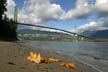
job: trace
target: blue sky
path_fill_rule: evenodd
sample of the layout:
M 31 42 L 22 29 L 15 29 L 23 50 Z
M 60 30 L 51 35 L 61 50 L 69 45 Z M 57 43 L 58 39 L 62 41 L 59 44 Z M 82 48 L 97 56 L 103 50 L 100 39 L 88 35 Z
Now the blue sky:
M 22 8 L 23 6 L 24 0 L 15 0 L 16 5 L 17 3 L 18 8 Z
M 51 4 L 52 3 L 60 4 L 62 8 L 66 11 L 68 11 L 70 9 L 75 7 L 75 4 L 76 0 L 51 0 Z
M 79 32 L 79 31 L 90 30 L 92 29 L 93 30 L 103 29 L 108 28 L 104 26 L 108 26 L 106 21 L 108 18 L 108 0 L 8 0 L 8 5 L 9 3 L 8 9 L 8 13 L 7 11 L 8 16 L 12 16 L 11 13 L 13 7 L 14 9 L 15 4 L 16 4 L 19 10 L 18 11 L 18 21 L 21 22 L 35 24 L 40 24 L 46 26 L 62 29 Z M 25 1 L 25 6 L 24 4 Z
M 67 0 L 69 1 L 65 0 L 52 0 L 49 2 L 53 3 L 60 4 L 63 9 L 67 11 L 68 10 L 75 7 L 75 4 L 76 0 Z M 16 3 L 19 8 L 21 8 L 23 6 L 24 0 L 15 0 Z
M 73 28 L 77 27 L 83 24 L 85 24 L 89 22 L 89 19 L 75 19 L 75 20 L 61 21 L 63 20 L 59 21 L 49 21 L 42 24 L 45 24 L 50 27 L 53 27 L 62 29 L 69 30 Z M 59 4 L 63 9 L 63 10 L 67 11 L 73 8 L 75 8 L 75 6 L 76 0 L 52 0 L 49 2 Z M 25 0 L 15 0 L 16 4 L 17 4 L 18 8 L 22 8 L 24 1 Z

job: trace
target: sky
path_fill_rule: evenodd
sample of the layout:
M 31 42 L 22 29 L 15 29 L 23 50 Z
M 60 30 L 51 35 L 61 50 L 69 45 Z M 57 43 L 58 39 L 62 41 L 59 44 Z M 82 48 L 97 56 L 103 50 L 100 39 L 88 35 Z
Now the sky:
M 50 27 L 52 27 L 67 30 L 73 32 L 79 33 L 83 32 L 87 30 L 99 30 L 108 29 L 108 0 L 7 0 L 7 11 L 6 13 L 9 18 L 13 18 L 14 10 L 15 6 L 19 7 L 18 8 L 18 22 L 25 23 L 33 24 L 42 25 Z

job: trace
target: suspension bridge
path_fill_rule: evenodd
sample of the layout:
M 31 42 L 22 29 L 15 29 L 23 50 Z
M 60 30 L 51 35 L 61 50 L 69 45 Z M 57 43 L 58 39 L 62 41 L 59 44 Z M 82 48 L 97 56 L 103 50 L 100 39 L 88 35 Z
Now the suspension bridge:
M 44 26 L 32 24 L 20 23 L 18 23 L 18 25 L 29 26 L 42 28 L 49 29 L 62 32 L 75 36 L 85 38 L 93 40 L 95 39 L 91 38 L 90 38 L 76 33 L 65 30 L 56 28 Z
M 17 7 L 15 7 L 14 14 L 14 21 L 19 25 L 30 26 L 42 28 L 50 29 L 60 31 L 67 33 L 71 35 L 78 36 L 76 37 L 81 37 L 93 40 L 95 39 L 91 38 L 75 33 L 71 32 L 66 30 L 55 28 L 44 26 L 32 24 L 21 23 L 17 22 L 18 16 L 17 17 L 18 13 Z

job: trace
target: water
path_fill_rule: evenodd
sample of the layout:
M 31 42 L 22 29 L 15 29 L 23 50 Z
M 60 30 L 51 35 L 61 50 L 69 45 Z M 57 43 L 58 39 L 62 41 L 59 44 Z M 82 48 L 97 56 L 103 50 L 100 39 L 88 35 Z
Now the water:
M 34 48 L 40 48 L 47 51 L 54 51 L 60 54 L 65 54 L 69 56 L 74 56 L 75 59 L 91 67 L 92 67 L 100 72 L 108 72 L 108 68 L 107 70 L 108 66 L 108 42 L 62 42 L 52 41 L 54 42 L 48 41 L 24 41 L 23 45 L 24 44 L 30 46 Z

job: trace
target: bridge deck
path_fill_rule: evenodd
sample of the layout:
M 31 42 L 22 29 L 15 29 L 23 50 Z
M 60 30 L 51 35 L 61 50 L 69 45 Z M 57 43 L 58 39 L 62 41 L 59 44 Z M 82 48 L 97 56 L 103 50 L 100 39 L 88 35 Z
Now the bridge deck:
M 51 29 L 61 31 L 71 34 L 76 35 L 80 37 L 81 37 L 94 40 L 93 38 L 90 38 L 79 34 L 68 31 L 61 29 L 49 27 L 37 25 L 29 24 L 22 23 L 18 23 L 18 25 L 22 25 L 29 26 L 33 26 L 43 28 Z

